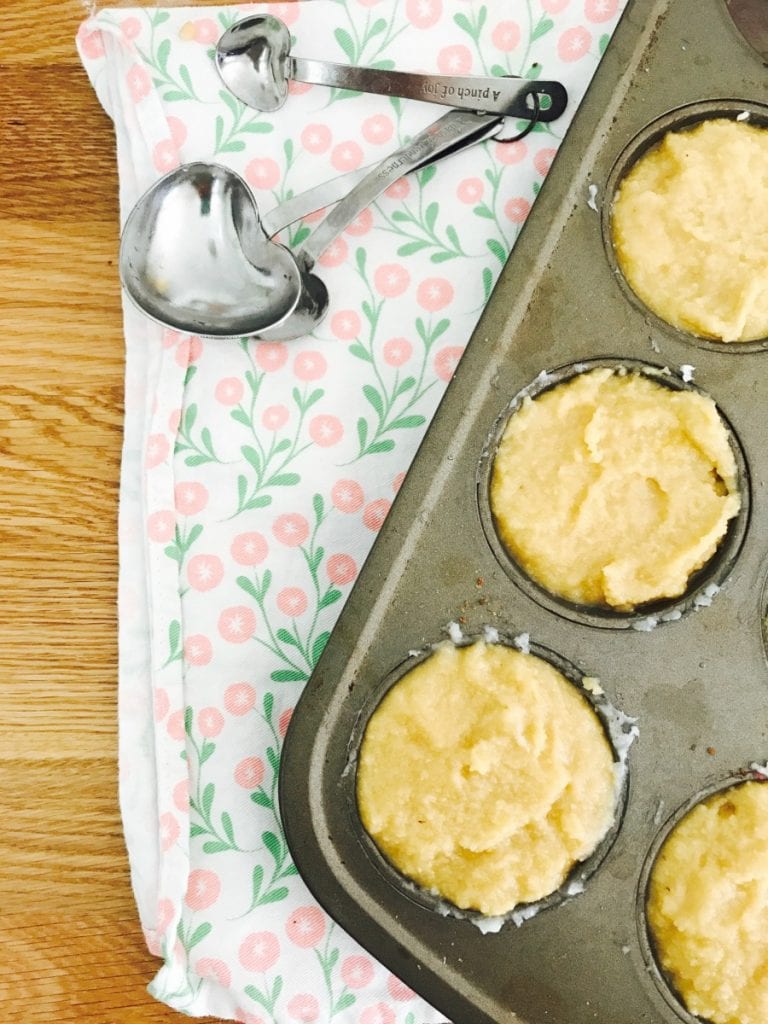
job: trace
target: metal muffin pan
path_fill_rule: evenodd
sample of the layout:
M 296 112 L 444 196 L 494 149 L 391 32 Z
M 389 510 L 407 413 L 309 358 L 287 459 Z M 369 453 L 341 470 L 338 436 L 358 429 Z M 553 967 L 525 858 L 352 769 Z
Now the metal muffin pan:
M 298 868 L 318 900 L 348 932 L 456 1024 L 673 1024 L 686 1019 L 652 958 L 643 913 L 647 866 L 670 814 L 768 757 L 768 674 L 763 631 L 768 565 L 768 412 L 768 369 L 764 343 L 714 343 L 677 331 L 648 312 L 619 279 L 604 221 L 617 174 L 637 146 L 648 145 L 655 126 L 680 127 L 706 116 L 768 116 L 768 72 L 731 21 L 724 0 L 631 0 L 402 488 L 292 719 L 283 754 L 280 798 L 287 838 Z M 621 824 L 605 857 L 577 896 L 559 901 L 517 926 L 512 922 L 486 935 L 471 920 L 444 915 L 388 876 L 362 834 L 352 798 L 357 744 L 371 708 L 409 657 L 446 637 L 453 622 L 469 637 L 491 629 L 509 638 L 523 634 L 585 675 L 598 677 L 610 703 L 638 721 L 639 737 L 630 750 L 628 796 Z M 691 366 L 695 385 L 714 400 L 741 449 L 748 508 L 714 571 L 717 587 L 694 588 L 682 614 L 624 621 L 618 629 L 565 613 L 510 573 L 489 538 L 483 491 L 489 445 L 516 396 L 546 373 L 596 360 L 669 369 L 669 384 Z

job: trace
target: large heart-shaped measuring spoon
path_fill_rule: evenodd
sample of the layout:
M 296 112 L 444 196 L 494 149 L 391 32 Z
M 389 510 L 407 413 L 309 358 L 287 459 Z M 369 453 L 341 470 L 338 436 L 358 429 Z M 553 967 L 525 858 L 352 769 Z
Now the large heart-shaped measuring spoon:
M 361 211 L 398 178 L 443 156 L 495 135 L 503 140 L 509 130 L 500 117 L 451 111 L 368 173 L 322 223 L 297 256 L 269 237 L 291 220 L 281 220 L 280 213 L 299 216 L 302 204 L 309 208 L 338 189 L 338 183 L 327 183 L 277 209 L 262 223 L 255 200 L 244 181 L 234 172 L 222 166 L 202 163 L 188 164 L 164 177 L 140 199 L 127 221 L 120 242 L 120 274 L 128 295 L 152 319 L 181 331 L 222 338 L 256 337 L 289 339 L 309 333 L 325 313 L 329 301 L 324 283 L 310 272 L 318 256 Z
M 338 64 L 330 62 L 299 58 L 290 54 L 291 36 L 285 24 L 273 15 L 253 15 L 240 20 L 222 35 L 216 47 L 216 63 L 221 77 L 233 94 L 246 104 L 265 112 L 275 111 L 283 105 L 287 97 L 289 80 L 438 103 L 453 108 L 529 119 L 537 103 L 540 121 L 551 121 L 562 115 L 567 103 L 567 93 L 562 84 L 554 81 L 536 81 L 511 77 L 457 76 L 432 75 Z

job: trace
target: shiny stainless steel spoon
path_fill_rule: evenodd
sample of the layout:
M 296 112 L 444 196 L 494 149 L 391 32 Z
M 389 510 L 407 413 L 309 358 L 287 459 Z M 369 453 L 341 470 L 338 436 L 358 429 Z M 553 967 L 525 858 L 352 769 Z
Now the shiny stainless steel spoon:
M 151 319 L 181 330 L 230 337 L 246 332 L 258 321 L 253 317 L 273 301 L 277 310 L 287 294 L 295 297 L 298 279 L 293 264 L 278 251 L 276 266 L 261 266 L 274 250 L 263 247 L 287 226 L 339 201 L 371 170 L 367 167 L 348 172 L 297 194 L 261 217 L 248 186 L 239 175 L 220 164 L 197 162 L 180 166 L 157 181 L 136 203 L 123 228 L 120 250 L 120 274 L 128 295 Z M 249 249 L 258 262 L 242 261 L 241 254 Z M 244 230 L 249 238 L 241 242 Z
M 540 121 L 553 121 L 562 114 L 567 104 L 567 93 L 562 84 L 554 81 L 538 81 L 509 77 L 465 76 L 441 76 L 345 65 L 295 57 L 290 54 L 291 35 L 284 23 L 272 15 L 254 15 L 242 19 L 225 32 L 219 40 L 216 49 L 216 64 L 223 81 L 234 95 L 247 105 L 265 112 L 275 111 L 283 105 L 287 97 L 289 80 L 438 103 L 452 108 L 524 118 L 531 118 L 536 97 Z
M 157 322 L 185 332 L 224 338 L 254 337 L 289 339 L 309 333 L 327 310 L 328 298 L 324 283 L 310 272 L 319 254 L 377 196 L 404 174 L 489 137 L 509 138 L 501 117 L 450 111 L 364 177 L 312 235 L 297 257 L 269 237 L 287 222 L 280 215 L 301 216 L 300 207 L 319 208 L 321 194 L 337 193 L 339 182 L 328 183 L 290 201 L 267 218 L 267 231 L 246 182 L 228 168 L 204 163 L 189 164 L 164 177 L 140 199 L 126 222 L 120 246 L 120 274 L 127 292 L 136 305 Z

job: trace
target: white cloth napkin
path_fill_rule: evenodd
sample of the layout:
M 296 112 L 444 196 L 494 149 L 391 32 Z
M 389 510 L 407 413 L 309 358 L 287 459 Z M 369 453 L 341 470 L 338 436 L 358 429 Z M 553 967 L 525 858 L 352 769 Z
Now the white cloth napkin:
M 619 15 L 617 0 L 315 0 L 269 6 L 290 25 L 296 55 L 446 73 L 535 74 L 565 82 L 571 98 L 567 117 L 513 145 L 486 144 L 397 183 L 328 250 L 318 266 L 332 296 L 329 314 L 310 338 L 286 344 L 203 340 L 156 327 L 126 302 L 124 312 L 127 361 L 120 519 L 120 794 L 136 901 L 149 948 L 164 961 L 149 989 L 157 998 L 192 1015 L 210 1014 L 256 1024 L 433 1024 L 444 1019 L 367 954 L 317 907 L 289 858 L 275 802 L 281 744 L 293 707 L 364 560 L 531 205 Z M 182 162 L 201 159 L 228 164 L 247 178 L 264 212 L 289 194 L 376 159 L 443 113 L 439 107 L 293 84 L 284 108 L 271 116 L 246 109 L 222 88 L 211 56 L 219 33 L 255 7 L 104 9 L 82 25 L 77 41 L 85 68 L 116 129 L 122 218 L 153 180 Z M 294 247 L 310 228 L 304 223 L 289 232 Z

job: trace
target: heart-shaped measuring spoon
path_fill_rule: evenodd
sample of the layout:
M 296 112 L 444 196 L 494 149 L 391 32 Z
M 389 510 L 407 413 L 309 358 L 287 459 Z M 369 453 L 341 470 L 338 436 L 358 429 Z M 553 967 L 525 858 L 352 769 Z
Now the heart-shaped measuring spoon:
M 327 310 L 328 298 L 324 283 L 310 272 L 318 256 L 379 194 L 400 177 L 435 160 L 493 135 L 511 142 L 503 118 L 451 110 L 361 179 L 313 234 L 297 256 L 269 237 L 301 214 L 301 206 L 312 209 L 338 198 L 339 179 L 318 187 L 276 209 L 262 222 L 252 193 L 237 173 L 216 164 L 187 164 L 161 179 L 136 204 L 123 229 L 120 250 L 120 274 L 128 295 L 152 320 L 185 332 L 223 338 L 256 337 L 287 340 L 310 332 Z
M 239 240 L 244 229 L 251 233 L 251 242 L 265 243 L 289 225 L 342 199 L 370 171 L 369 167 L 347 172 L 289 198 L 261 217 L 246 182 L 232 170 L 214 163 L 196 162 L 180 166 L 157 181 L 136 203 L 122 231 L 120 251 L 120 274 L 128 294 L 145 313 L 168 327 L 213 335 L 236 336 L 243 321 L 251 327 L 254 308 L 263 309 L 266 293 L 282 303 L 281 288 L 289 287 L 291 297 L 295 292 L 296 275 L 288 260 L 279 254 L 277 268 L 288 274 L 288 282 L 271 272 L 236 257 L 231 267 L 231 257 L 245 247 Z
M 232 93 L 247 105 L 265 112 L 275 111 L 283 105 L 287 97 L 289 80 L 438 103 L 453 108 L 530 119 L 536 102 L 540 121 L 553 121 L 562 114 L 567 104 L 567 92 L 561 83 L 552 81 L 535 81 L 511 77 L 449 76 L 422 74 L 347 65 L 296 57 L 290 54 L 291 36 L 285 24 L 273 15 L 254 15 L 242 19 L 225 32 L 219 40 L 216 49 L 216 63 L 221 77 Z

